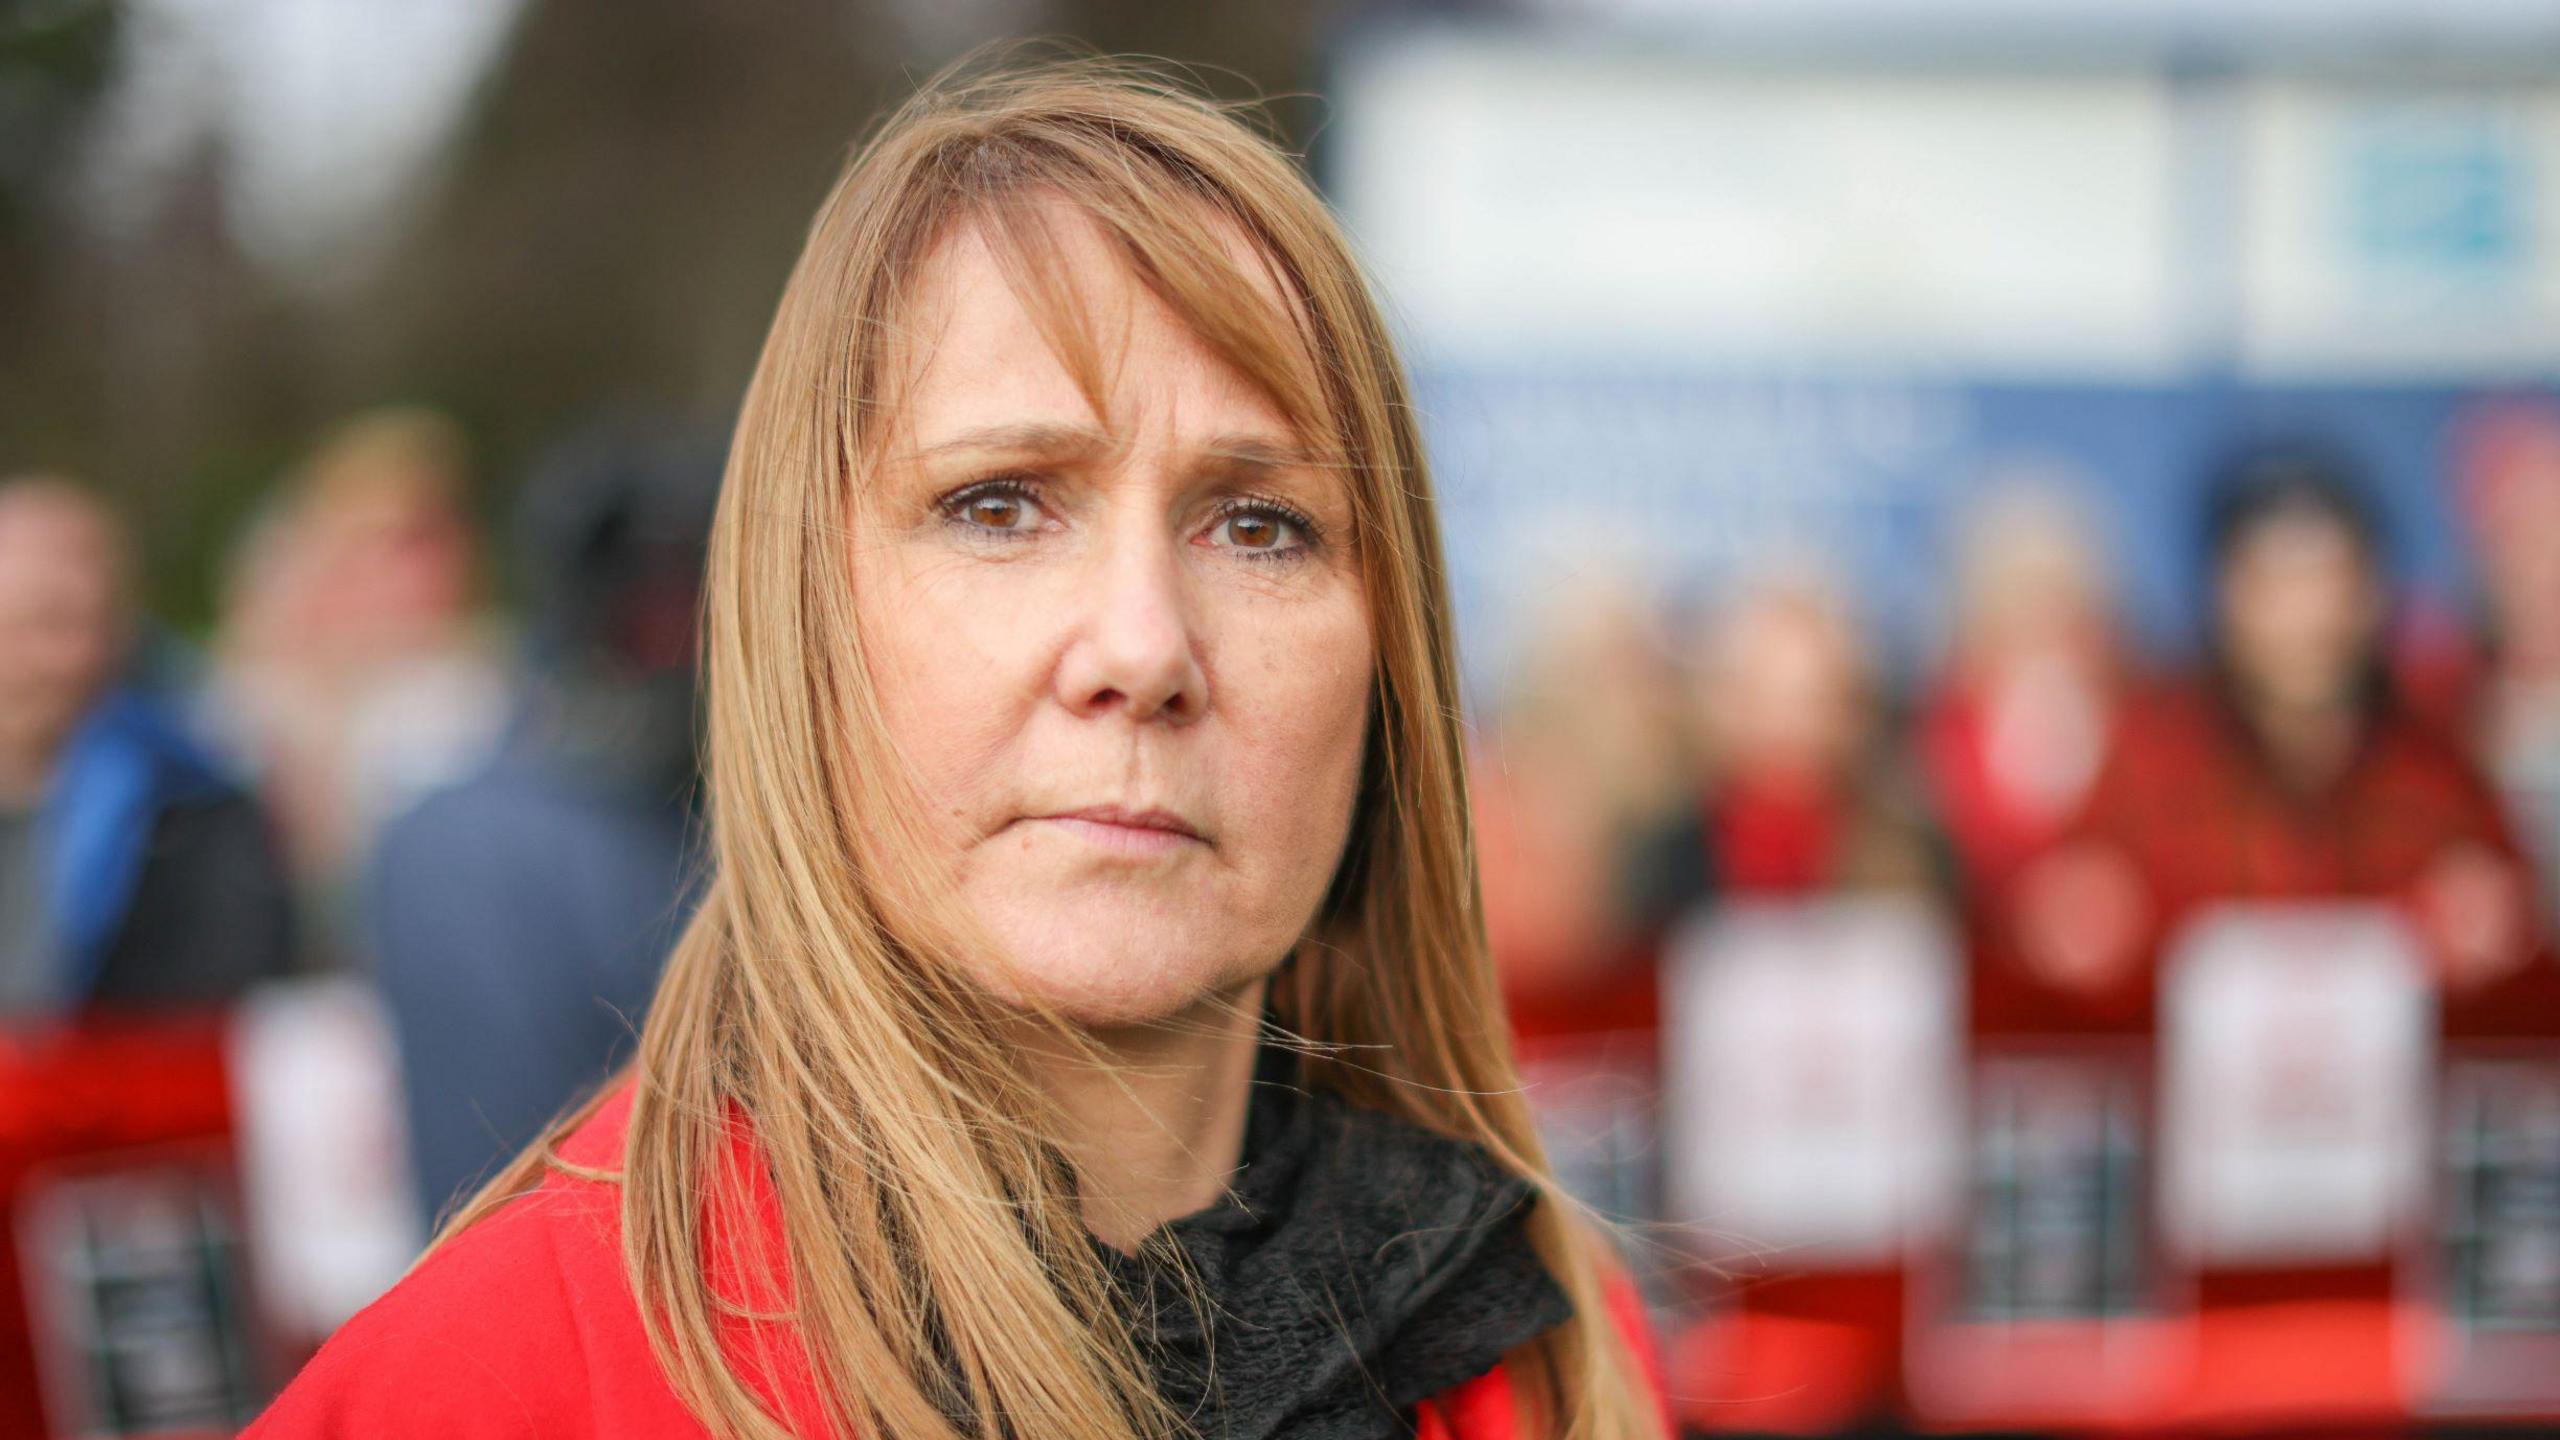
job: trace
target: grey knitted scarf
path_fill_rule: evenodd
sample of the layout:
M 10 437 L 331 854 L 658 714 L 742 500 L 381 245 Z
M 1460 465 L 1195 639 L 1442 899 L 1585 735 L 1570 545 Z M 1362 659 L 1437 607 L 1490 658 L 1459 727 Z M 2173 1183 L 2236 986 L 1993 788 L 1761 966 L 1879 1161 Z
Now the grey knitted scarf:
M 1573 1307 L 1530 1244 L 1524 1225 L 1536 1197 L 1532 1184 L 1504 1170 L 1480 1147 L 1294 1084 L 1293 1058 L 1267 1046 L 1249 1113 L 1243 1168 L 1225 1202 L 1156 1230 L 1132 1256 L 1104 1249 L 1105 1261 L 1155 1366 L 1160 1391 L 1203 1440 L 1377 1440 L 1412 1434 L 1415 1405 L 1490 1370 L 1506 1352 L 1570 1318 Z

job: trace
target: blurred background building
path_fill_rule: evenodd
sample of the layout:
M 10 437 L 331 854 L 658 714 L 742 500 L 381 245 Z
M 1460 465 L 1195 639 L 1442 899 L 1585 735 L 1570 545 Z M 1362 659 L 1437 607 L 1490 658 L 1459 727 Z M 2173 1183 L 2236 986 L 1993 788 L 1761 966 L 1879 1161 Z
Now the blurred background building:
M 1662 1322 L 1679 1418 L 1696 1433 L 2401 1433 L 2560 1428 L 2560 415 L 2560 8 L 2540 0 L 1197 0 L 435 0 L 19 0 L 0 9 L 0 477 L 0 526 L 0 1434 L 143 1435 L 225 1428 L 409 1259 L 433 1214 L 621 1054 L 694 883 L 687 668 L 700 536 L 725 430 L 811 208 L 865 124 L 923 73 L 985 41 L 1039 34 L 1185 62 L 1217 94 L 1263 97 L 1351 228 L 1404 340 L 1433 457 L 1461 622 L 1488 923 L 1558 1167 L 1623 1233 Z

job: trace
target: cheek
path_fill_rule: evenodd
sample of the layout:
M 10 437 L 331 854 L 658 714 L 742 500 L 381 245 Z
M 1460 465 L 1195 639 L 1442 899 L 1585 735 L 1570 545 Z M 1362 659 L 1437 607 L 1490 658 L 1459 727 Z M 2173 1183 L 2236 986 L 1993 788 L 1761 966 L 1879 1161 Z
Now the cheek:
M 1230 737 L 1221 757 L 1248 832 L 1260 838 L 1268 859 L 1293 869 L 1317 872 L 1312 883 L 1320 887 L 1332 872 L 1356 794 L 1373 685 L 1373 652 L 1366 614 L 1355 597 L 1232 632 L 1220 678 Z
M 857 587 L 856 605 L 867 664 L 889 742 L 944 819 L 965 820 L 1021 727 L 1024 709 L 1036 689 L 1030 678 L 1038 637 L 1011 587 L 987 584 L 958 567 L 917 566 L 892 559 L 878 560 Z

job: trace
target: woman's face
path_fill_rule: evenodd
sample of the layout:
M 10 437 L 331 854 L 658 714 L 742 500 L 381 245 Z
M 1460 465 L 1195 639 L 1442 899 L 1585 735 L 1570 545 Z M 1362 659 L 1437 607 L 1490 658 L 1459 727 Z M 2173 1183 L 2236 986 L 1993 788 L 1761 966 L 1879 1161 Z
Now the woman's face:
M 2236 543 L 2225 562 L 2219 587 L 2224 649 L 2237 681 L 2260 700 L 2297 708 L 2322 708 L 2352 701 L 2372 654 L 2387 601 L 2360 541 L 2344 526 L 2317 516 L 2281 514 L 2260 522 Z
M 1711 750 L 1737 775 L 1765 781 L 1825 782 L 1844 777 L 1863 751 L 1869 722 L 1861 680 L 1863 662 L 1845 625 L 1812 600 L 1778 591 L 1749 598 L 1723 621 L 1702 676 L 1701 700 Z
M 1131 273 L 1088 221 L 1061 216 L 1061 262 L 1088 307 L 1104 365 L 1098 415 L 974 231 L 962 229 L 935 251 L 919 276 L 905 422 L 854 521 L 857 620 L 890 740 L 916 779 L 937 854 L 996 951 L 977 978 L 1014 1002 L 1043 1001 L 1090 1025 L 1156 1020 L 1268 974 L 1313 918 L 1344 849 L 1360 773 L 1372 676 L 1371 639 L 1346 479 L 1313 459 L 1275 403 L 1216 356 Z

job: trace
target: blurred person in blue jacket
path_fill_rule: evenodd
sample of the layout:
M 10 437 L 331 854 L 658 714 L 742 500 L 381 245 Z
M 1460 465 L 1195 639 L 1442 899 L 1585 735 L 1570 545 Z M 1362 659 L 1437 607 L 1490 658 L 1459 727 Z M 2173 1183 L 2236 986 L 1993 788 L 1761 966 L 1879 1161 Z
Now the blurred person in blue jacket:
M 27 477 L 0 482 L 0 1024 L 40 1024 L 90 1014 L 219 1005 L 257 980 L 287 970 L 292 952 L 291 893 L 264 815 L 129 677 L 137 626 L 130 595 L 131 564 L 121 527 L 101 503 L 66 480 Z
M 685 840 L 695 812 L 695 621 L 704 551 L 718 478 L 717 450 L 632 427 L 606 427 L 570 439 L 538 466 L 517 514 L 517 542 L 528 607 L 528 666 L 499 756 L 480 774 L 427 797 L 381 834 L 362 892 L 366 927 L 401 1046 L 414 1167 L 427 1212 L 434 1215 L 610 1071 L 635 1032 L 665 956 L 693 901 Z

